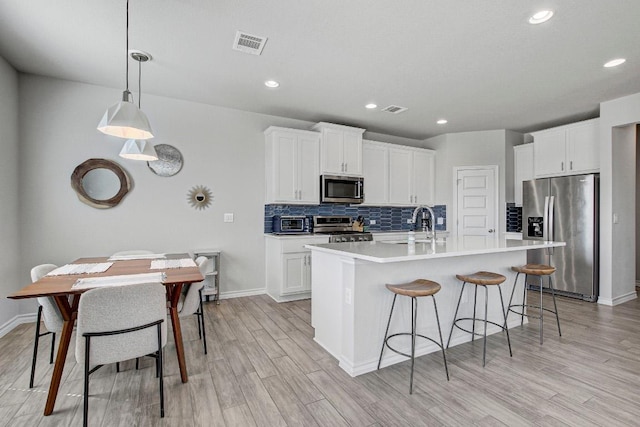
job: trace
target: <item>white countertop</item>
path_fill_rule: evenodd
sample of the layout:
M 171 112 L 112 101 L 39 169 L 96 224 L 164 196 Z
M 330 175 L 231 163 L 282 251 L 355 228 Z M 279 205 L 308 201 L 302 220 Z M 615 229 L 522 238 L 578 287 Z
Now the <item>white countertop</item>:
M 565 246 L 565 242 L 549 242 L 525 240 L 512 240 L 499 237 L 466 236 L 468 237 L 439 239 L 436 243 L 417 243 L 413 245 L 384 242 L 369 242 L 335 243 L 304 245 L 307 249 L 378 263 L 387 263 L 449 257 L 487 254 L 494 253 L 518 251 Z

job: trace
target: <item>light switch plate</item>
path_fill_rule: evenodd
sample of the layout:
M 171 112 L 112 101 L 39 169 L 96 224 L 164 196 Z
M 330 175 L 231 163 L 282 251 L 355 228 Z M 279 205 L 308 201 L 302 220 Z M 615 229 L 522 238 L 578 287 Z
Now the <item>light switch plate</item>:
M 440 217 L 438 217 L 437 220 L 437 224 L 439 225 L 443 225 L 444 223 L 444 218 Z
M 224 222 L 230 223 L 234 222 L 234 214 L 232 213 L 225 213 L 224 216 Z
M 377 221 L 375 220 L 371 220 L 369 221 L 370 225 L 376 225 L 377 223 Z

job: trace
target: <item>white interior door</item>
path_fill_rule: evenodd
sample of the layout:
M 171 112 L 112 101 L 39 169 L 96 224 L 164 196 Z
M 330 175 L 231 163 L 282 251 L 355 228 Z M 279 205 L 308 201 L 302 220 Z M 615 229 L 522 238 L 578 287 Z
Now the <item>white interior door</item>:
M 458 236 L 491 236 L 496 234 L 498 221 L 497 214 L 498 210 L 497 205 L 498 196 L 497 187 L 497 166 L 485 166 L 487 167 L 456 168 L 456 174 L 455 199 L 457 203 L 456 214 Z

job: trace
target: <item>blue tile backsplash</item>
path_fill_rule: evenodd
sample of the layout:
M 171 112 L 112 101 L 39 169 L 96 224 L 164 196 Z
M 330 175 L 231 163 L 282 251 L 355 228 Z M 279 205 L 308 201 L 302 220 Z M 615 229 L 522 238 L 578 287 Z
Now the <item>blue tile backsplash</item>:
M 264 214 L 264 233 L 272 233 L 272 217 L 275 215 L 303 215 L 307 216 L 320 215 L 348 215 L 354 219 L 362 215 L 365 219 L 365 227 L 368 227 L 368 231 L 396 231 L 409 230 L 412 225 L 407 223 L 407 219 L 411 219 L 414 209 L 413 207 L 392 207 L 358 206 L 341 204 L 301 205 L 265 205 Z M 432 207 L 436 218 L 443 218 L 443 224 L 436 224 L 436 230 L 441 231 L 446 231 L 446 205 L 437 205 Z M 376 224 L 371 225 L 370 220 L 375 220 Z
M 506 224 L 507 232 L 522 232 L 522 207 L 516 207 L 514 203 L 507 203 L 506 210 Z

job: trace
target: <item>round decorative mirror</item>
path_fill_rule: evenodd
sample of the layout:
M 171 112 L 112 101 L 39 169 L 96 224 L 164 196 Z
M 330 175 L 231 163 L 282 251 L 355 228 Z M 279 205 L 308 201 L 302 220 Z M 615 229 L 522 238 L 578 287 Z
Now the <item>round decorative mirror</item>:
M 76 167 L 71 176 L 71 186 L 75 190 L 80 201 L 92 207 L 103 209 L 110 208 L 118 205 L 130 189 L 130 180 L 126 172 L 116 163 L 112 161 L 104 159 L 89 159 Z
M 205 209 L 209 207 L 213 200 L 213 196 L 210 189 L 204 186 L 200 185 L 194 187 L 189 191 L 187 195 L 187 199 L 190 205 L 196 209 L 199 210 Z

